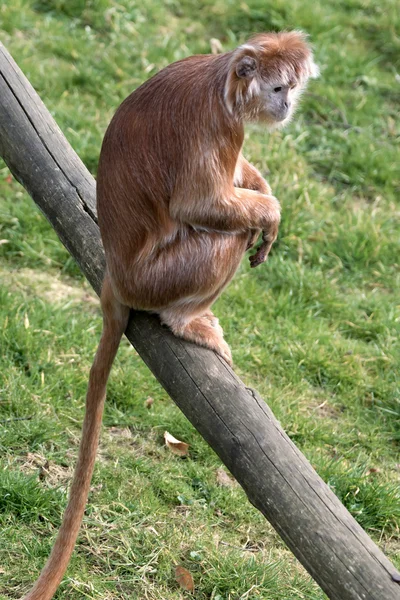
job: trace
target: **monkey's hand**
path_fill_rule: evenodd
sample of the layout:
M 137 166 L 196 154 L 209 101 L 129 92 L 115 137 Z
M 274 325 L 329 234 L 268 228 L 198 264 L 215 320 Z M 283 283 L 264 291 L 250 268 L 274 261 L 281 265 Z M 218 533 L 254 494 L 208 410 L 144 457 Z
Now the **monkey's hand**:
M 249 257 L 251 268 L 254 268 L 266 261 L 271 248 L 277 237 L 278 233 L 280 218 L 280 206 L 278 200 L 272 196 L 268 198 L 271 203 L 270 208 L 271 212 L 267 220 L 268 224 L 267 226 L 263 226 L 262 235 L 262 242 L 255 254 Z
M 252 229 L 250 232 L 250 234 L 248 242 L 246 249 L 246 251 L 252 248 L 253 248 L 256 243 L 261 232 L 261 230 L 259 229 Z
M 255 254 L 249 257 L 250 264 L 251 268 L 254 268 L 266 261 L 272 245 L 276 238 L 276 235 L 272 237 L 270 232 L 263 231 L 262 239 L 262 243 L 258 248 Z

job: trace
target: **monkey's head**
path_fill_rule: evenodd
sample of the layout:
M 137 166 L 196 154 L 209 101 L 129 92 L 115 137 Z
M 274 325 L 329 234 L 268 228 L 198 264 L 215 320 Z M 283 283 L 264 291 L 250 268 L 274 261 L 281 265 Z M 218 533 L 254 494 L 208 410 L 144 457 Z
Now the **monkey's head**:
M 317 77 L 319 73 L 318 67 L 314 64 L 311 48 L 307 43 L 305 34 L 298 31 L 270 33 L 256 35 L 243 45 L 233 52 L 225 90 L 225 100 L 229 111 L 233 114 L 245 119 L 265 122 L 269 127 L 273 128 L 285 125 L 290 119 L 295 109 L 298 100 L 310 77 Z

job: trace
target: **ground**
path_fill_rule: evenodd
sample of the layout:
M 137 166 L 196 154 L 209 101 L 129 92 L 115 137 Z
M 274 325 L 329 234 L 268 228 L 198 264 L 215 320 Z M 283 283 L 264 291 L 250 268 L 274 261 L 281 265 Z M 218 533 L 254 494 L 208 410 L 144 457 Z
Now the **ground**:
M 268 134 L 256 126 L 247 129 L 244 154 L 265 174 L 284 209 L 279 238 L 267 263 L 252 271 L 246 257 L 235 279 L 214 308 L 225 329 L 239 376 L 263 395 L 289 435 L 356 518 L 392 560 L 400 568 L 400 455 L 400 341 L 399 129 L 400 75 L 399 11 L 396 0 L 284 1 L 182 0 L 148 1 L 14 0 L 0 7 L 0 38 L 26 74 L 89 169 L 95 174 L 102 134 L 118 104 L 136 86 L 169 62 L 194 53 L 210 52 L 213 37 L 229 50 L 255 31 L 298 28 L 309 32 L 321 70 L 321 79 L 312 83 L 295 120 L 285 131 Z M 175 567 L 180 564 L 192 573 L 197 600 L 321 600 L 325 597 L 258 512 L 249 505 L 243 492 L 225 472 L 219 460 L 165 394 L 128 344 L 123 343 L 112 373 L 100 449 L 89 502 L 78 546 L 56 598 L 105 600 L 127 598 L 174 600 L 191 596 L 176 582 Z M 1 163 L 0 184 L 0 599 L 19 598 L 36 576 L 49 551 L 63 511 L 78 443 L 87 377 L 101 327 L 99 304 L 80 273 L 28 196 Z M 176 456 L 163 444 L 165 430 L 190 445 L 187 457 Z

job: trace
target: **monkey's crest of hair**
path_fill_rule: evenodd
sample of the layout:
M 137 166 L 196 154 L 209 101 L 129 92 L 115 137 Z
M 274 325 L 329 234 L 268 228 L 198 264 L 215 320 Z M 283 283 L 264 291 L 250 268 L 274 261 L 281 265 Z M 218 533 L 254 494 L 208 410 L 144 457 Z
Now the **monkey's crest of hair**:
M 311 48 L 307 41 L 307 35 L 301 31 L 290 31 L 288 32 L 273 32 L 254 35 L 247 42 L 236 49 L 232 54 L 229 73 L 225 87 L 225 102 L 230 113 L 240 110 L 243 117 L 256 117 L 251 106 L 252 99 L 260 95 L 261 82 L 273 82 L 277 85 L 286 85 L 295 84 L 303 88 L 309 78 L 317 78 L 320 71 L 314 62 Z

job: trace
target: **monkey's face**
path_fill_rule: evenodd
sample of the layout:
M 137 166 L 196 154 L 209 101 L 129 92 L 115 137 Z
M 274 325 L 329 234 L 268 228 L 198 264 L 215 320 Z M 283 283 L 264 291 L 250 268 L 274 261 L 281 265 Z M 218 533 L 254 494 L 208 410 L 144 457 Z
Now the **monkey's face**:
M 292 81 L 289 83 L 277 80 L 270 82 L 261 81 L 260 85 L 259 100 L 259 118 L 271 125 L 284 125 L 292 116 L 302 89 L 298 82 Z
M 313 60 L 312 52 L 306 42 L 306 36 L 300 32 L 285 32 L 281 33 L 259 34 L 240 47 L 234 52 L 231 67 L 231 72 L 228 78 L 225 90 L 225 99 L 230 113 L 236 113 L 243 119 L 261 121 L 271 128 L 283 126 L 289 121 L 294 112 L 299 97 L 306 86 L 309 78 L 318 76 L 318 69 Z

